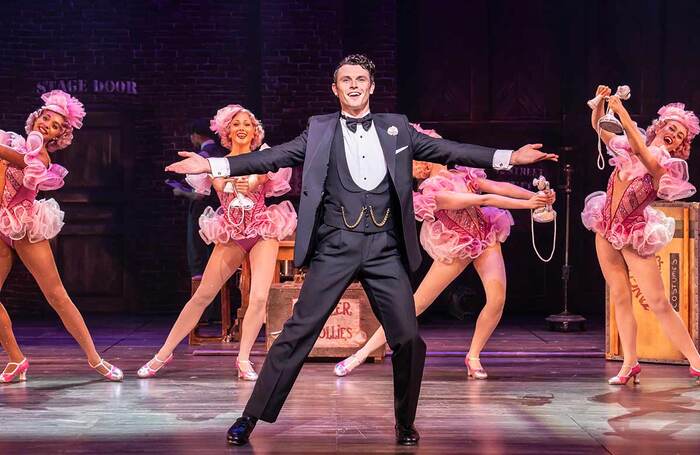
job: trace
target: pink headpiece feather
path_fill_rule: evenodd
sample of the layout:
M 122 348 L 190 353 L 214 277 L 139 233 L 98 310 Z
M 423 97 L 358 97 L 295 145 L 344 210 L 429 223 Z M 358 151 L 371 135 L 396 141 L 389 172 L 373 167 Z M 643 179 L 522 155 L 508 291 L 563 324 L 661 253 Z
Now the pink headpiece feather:
M 408 123 L 415 129 L 419 132 L 427 135 L 434 138 L 443 138 L 433 129 L 423 129 L 420 125 L 419 123 Z
M 670 103 L 658 109 L 659 119 L 661 121 L 676 120 L 685 126 L 688 132 L 688 140 L 692 140 L 700 131 L 700 121 L 693 111 L 685 110 L 685 104 L 681 103 Z
M 83 104 L 76 98 L 67 93 L 60 90 L 54 90 L 41 95 L 44 105 L 29 115 L 25 124 L 25 130 L 29 135 L 33 130 L 35 121 L 44 110 L 49 110 L 63 116 L 66 122 L 64 130 L 60 136 L 54 139 L 47 144 L 47 149 L 51 152 L 68 147 L 73 142 L 73 129 L 80 129 L 83 125 L 83 119 L 86 114 Z
M 79 130 L 83 124 L 83 119 L 86 114 L 83 104 L 79 100 L 67 93 L 60 90 L 53 90 L 42 95 L 41 97 L 45 104 L 41 109 L 47 109 L 57 113 L 63 116 L 71 127 Z

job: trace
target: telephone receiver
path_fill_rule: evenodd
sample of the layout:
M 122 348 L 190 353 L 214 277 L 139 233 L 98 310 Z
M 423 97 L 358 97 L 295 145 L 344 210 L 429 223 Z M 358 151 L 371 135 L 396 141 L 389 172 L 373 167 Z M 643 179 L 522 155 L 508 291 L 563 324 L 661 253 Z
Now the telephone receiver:
M 235 198 L 230 201 L 228 208 L 230 209 L 235 208 L 239 208 L 245 210 L 249 210 L 253 208 L 255 204 L 251 199 L 242 194 L 237 191 L 233 182 L 230 181 L 225 184 L 223 191 L 229 194 L 235 193 L 236 194 Z
M 598 120 L 598 127 L 603 130 L 608 131 L 614 134 L 622 134 L 624 130 L 619 120 L 614 115 L 612 111 L 608 107 L 608 109 L 605 115 Z M 631 96 L 631 91 L 628 85 L 621 85 L 623 86 L 618 86 L 615 95 L 617 96 L 622 100 L 628 100 Z M 587 102 L 588 106 L 592 109 L 596 109 L 600 102 L 609 98 L 599 95 Z
M 550 204 L 536 209 L 532 213 L 532 217 L 535 222 L 542 223 L 547 223 L 553 221 L 556 217 L 556 212 Z M 546 191 L 550 190 L 550 184 L 544 176 L 541 175 L 537 178 L 533 179 L 533 185 L 540 191 Z

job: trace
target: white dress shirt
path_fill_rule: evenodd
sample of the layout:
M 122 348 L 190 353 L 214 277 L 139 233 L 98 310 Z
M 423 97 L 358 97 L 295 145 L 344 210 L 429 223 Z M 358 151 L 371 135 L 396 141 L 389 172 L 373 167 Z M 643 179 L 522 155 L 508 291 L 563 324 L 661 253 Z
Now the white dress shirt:
M 365 131 L 362 125 L 358 123 L 355 133 L 350 130 L 345 119 L 341 117 L 340 121 L 344 143 L 345 155 L 350 174 L 355 184 L 366 191 L 372 190 L 378 186 L 386 176 L 387 166 L 381 145 L 373 121 L 369 130 Z M 342 113 L 347 117 L 354 117 L 346 113 Z M 356 118 L 363 118 L 368 112 Z

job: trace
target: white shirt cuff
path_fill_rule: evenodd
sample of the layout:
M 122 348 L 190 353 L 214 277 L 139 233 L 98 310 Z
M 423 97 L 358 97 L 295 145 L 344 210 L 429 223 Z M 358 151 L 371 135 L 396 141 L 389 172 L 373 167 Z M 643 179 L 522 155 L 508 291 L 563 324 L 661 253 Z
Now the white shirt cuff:
M 499 170 L 509 170 L 513 167 L 510 165 L 510 161 L 513 150 L 497 149 L 494 154 L 492 163 L 494 169 Z
M 227 158 L 208 158 L 209 164 L 210 162 L 211 173 L 213 177 L 228 177 L 230 174 L 230 170 L 229 163 Z

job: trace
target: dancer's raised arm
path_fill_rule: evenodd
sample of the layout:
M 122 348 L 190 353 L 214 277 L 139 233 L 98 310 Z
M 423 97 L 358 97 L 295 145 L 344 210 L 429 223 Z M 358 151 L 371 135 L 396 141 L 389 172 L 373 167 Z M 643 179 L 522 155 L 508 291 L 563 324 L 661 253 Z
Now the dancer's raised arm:
M 632 120 L 628 112 L 618 97 L 612 95 L 609 99 L 609 105 L 613 112 L 619 117 L 633 153 L 638 155 L 641 161 L 652 176 L 653 176 L 656 183 L 666 172 L 666 170 L 648 148 L 644 137 L 639 130 L 636 123 Z M 686 131 L 679 129 L 674 132 L 682 142 L 685 137 Z
M 601 138 L 607 147 L 609 144 L 610 140 L 614 138 L 615 134 L 598 127 L 598 123 L 605 113 L 605 103 L 602 99 L 591 112 L 591 123 L 592 127 L 596 133 L 599 133 Z M 599 85 L 596 91 L 596 97 L 608 98 L 611 94 L 611 89 L 607 86 L 603 85 Z

